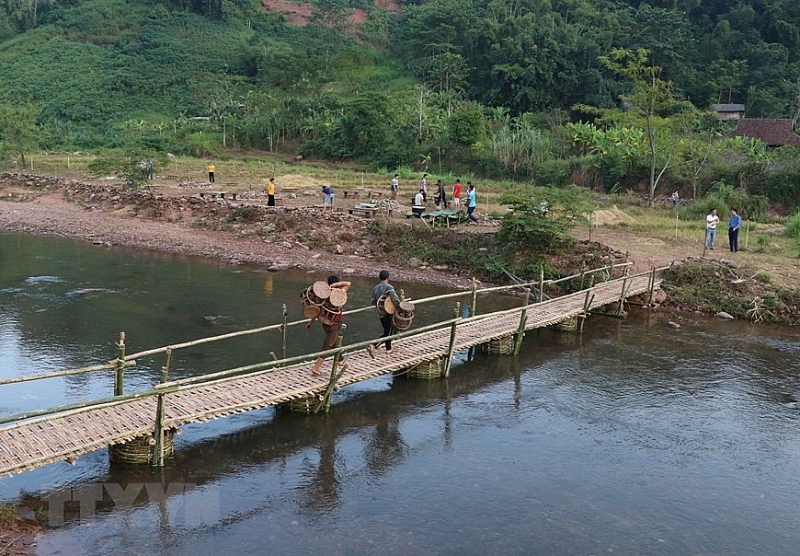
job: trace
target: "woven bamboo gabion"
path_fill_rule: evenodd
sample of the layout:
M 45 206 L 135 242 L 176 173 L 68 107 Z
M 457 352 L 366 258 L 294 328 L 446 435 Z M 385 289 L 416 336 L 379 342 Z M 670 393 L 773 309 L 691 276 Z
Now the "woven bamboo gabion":
M 127 442 L 109 446 L 109 454 L 112 462 L 130 464 L 147 464 L 151 463 L 153 457 L 155 446 L 155 438 L 151 435 L 146 435 L 141 437 L 135 438 Z M 174 438 L 178 429 L 169 429 L 164 432 L 165 453 L 168 458 L 174 456 Z
M 409 378 L 422 379 L 428 380 L 443 377 L 445 370 L 445 358 L 439 358 L 422 362 L 408 370 L 406 374 Z
M 492 339 L 488 342 L 481 345 L 481 349 L 484 353 L 496 355 L 508 355 L 513 354 L 515 345 L 514 338 L 516 337 L 512 334 Z
M 307 396 L 293 399 L 280 405 L 282 410 L 298 413 L 310 414 L 314 412 L 320 401 L 319 396 Z
M 560 331 L 573 332 L 578 330 L 578 316 L 572 317 L 560 322 L 555 325 L 555 328 Z

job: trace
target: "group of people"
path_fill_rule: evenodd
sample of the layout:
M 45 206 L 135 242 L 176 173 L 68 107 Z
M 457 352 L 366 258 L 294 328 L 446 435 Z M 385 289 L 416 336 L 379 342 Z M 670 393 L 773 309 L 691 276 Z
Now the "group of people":
M 466 204 L 468 218 L 473 223 L 477 223 L 478 219 L 474 212 L 477 206 L 477 193 L 474 185 L 469 181 L 467 181 Z M 412 212 L 415 208 L 418 211 L 423 210 L 427 203 L 428 197 L 428 190 L 427 173 L 424 173 L 420 183 L 419 190 L 414 198 Z M 436 195 L 434 199 L 434 206 L 445 210 L 448 206 L 448 198 L 446 190 L 442 180 L 437 180 L 436 187 Z M 453 187 L 452 194 L 450 198 L 450 205 L 456 210 L 461 210 L 461 201 L 464 194 L 460 178 L 457 178 Z M 399 188 L 399 175 L 395 174 L 391 181 L 390 187 L 392 198 L 396 198 Z
M 386 295 L 398 307 L 402 301 L 389 281 L 390 274 L 388 270 L 381 270 L 378 277 L 380 282 L 373 288 L 371 298 L 372 305 L 377 307 L 377 302 Z M 382 328 L 382 334 L 379 341 L 368 346 L 367 350 L 370 356 L 374 358 L 376 350 L 383 345 L 387 354 L 392 353 L 392 341 L 390 337 L 394 332 L 391 314 L 379 312 L 379 318 Z M 339 333 L 343 319 L 343 306 L 330 320 L 330 324 L 321 321 L 325 336 L 322 346 L 322 351 L 332 350 L 337 346 Z M 352 282 L 340 280 L 336 275 L 330 275 L 326 280 L 331 289 L 338 288 L 348 292 Z M 319 376 L 325 358 L 320 356 L 315 362 L 312 373 Z M 306 326 L 306 330 L 310 331 L 314 322 L 319 318 L 315 316 L 310 319 Z M 340 360 L 340 364 L 344 364 L 345 360 L 343 356 Z
M 738 236 L 742 221 L 741 217 L 738 213 L 737 209 L 731 208 L 728 226 L 728 235 L 730 252 L 738 252 Z M 705 248 L 713 250 L 715 246 L 717 233 L 717 226 L 720 221 L 716 209 L 712 209 L 710 213 L 706 218 Z

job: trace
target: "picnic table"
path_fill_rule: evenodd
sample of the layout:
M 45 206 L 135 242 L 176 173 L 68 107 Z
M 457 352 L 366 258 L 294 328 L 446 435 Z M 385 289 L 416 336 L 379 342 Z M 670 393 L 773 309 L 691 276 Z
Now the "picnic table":
M 420 216 L 422 219 L 430 222 L 431 226 L 435 227 L 437 224 L 449 227 L 451 223 L 456 224 L 460 222 L 462 213 L 461 211 L 454 209 L 445 209 L 443 210 L 439 210 L 427 212 L 423 212 Z
M 353 214 L 360 215 L 368 217 L 373 217 L 375 213 L 381 210 L 380 204 L 376 203 L 369 203 L 361 202 L 352 208 L 348 210 L 349 214 Z

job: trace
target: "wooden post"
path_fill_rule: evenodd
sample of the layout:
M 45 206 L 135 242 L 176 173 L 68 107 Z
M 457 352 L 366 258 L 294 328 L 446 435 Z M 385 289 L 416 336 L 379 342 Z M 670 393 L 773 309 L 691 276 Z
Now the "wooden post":
M 524 335 L 525 328 L 527 320 L 527 308 L 529 304 L 530 296 L 530 289 L 526 288 L 525 302 L 523 308 L 520 312 L 520 319 L 516 335 L 514 350 L 514 355 L 518 355 L 521 348 L 521 345 Z
M 333 392 L 336 384 L 346 369 L 346 365 L 342 365 L 342 370 L 338 371 L 338 367 L 341 359 L 341 352 L 337 352 L 334 356 L 332 367 L 330 374 L 329 382 L 320 404 L 318 404 L 314 412 L 317 413 L 321 407 L 324 407 L 326 413 L 329 411 Z M 343 334 L 346 324 L 341 324 L 338 333 L 336 348 L 341 348 L 343 341 Z
M 654 265 L 651 270 L 648 287 L 648 293 L 649 291 L 648 300 L 648 308 L 652 307 L 652 301 L 654 290 L 656 268 Z
M 679 217 L 679 213 L 680 212 L 676 211 L 675 216 L 676 216 L 675 229 L 675 238 L 677 241 L 678 237 L 678 227 Z
M 744 249 L 747 250 L 748 245 L 749 233 L 749 221 L 747 221 L 746 224 L 746 229 L 744 245 Z
M 543 263 L 540 267 L 539 288 L 538 297 L 538 301 L 539 303 L 543 302 L 543 296 L 544 278 L 544 274 Z
M 628 279 L 626 276 L 623 280 L 622 287 L 617 309 L 616 314 L 618 317 L 622 313 L 628 287 L 629 287 Z
M 585 261 L 581 262 L 580 283 L 579 290 L 583 290 L 584 288 L 585 268 Z
M 151 462 L 151 466 L 156 467 L 163 467 L 165 458 L 164 453 L 164 433 L 163 426 L 165 410 L 165 393 L 159 393 L 157 400 L 157 409 L 154 434 L 155 442 L 153 456 Z M 171 362 L 172 347 L 166 349 L 166 364 L 161 368 L 160 384 L 167 383 L 169 367 Z
M 282 358 L 285 359 L 287 358 L 287 326 L 288 312 L 286 304 L 283 304 L 282 312 L 283 316 L 282 333 Z
M 591 292 L 591 287 L 587 290 L 584 304 L 584 308 L 583 313 L 578 316 L 580 320 L 579 329 L 579 333 L 582 333 L 584 325 L 586 319 L 590 313 L 590 308 L 595 296 Z
M 449 341 L 448 350 L 445 363 L 444 376 L 445 378 L 449 377 L 454 351 L 457 331 L 457 325 L 460 320 L 460 309 L 461 303 L 457 301 L 455 309 L 454 315 L 458 320 L 454 321 L 451 325 L 450 337 Z
M 470 316 L 476 316 L 477 290 L 477 281 L 473 276 L 472 281 L 472 301 L 471 312 Z
M 125 357 L 125 332 L 120 332 L 118 347 L 119 352 L 116 364 L 117 365 L 115 374 L 114 395 L 117 396 L 122 396 L 124 393 L 124 379 Z

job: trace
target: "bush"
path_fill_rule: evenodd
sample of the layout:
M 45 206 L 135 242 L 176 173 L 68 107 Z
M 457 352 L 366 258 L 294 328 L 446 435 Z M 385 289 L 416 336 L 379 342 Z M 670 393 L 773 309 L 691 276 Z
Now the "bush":
M 786 226 L 785 233 L 786 236 L 796 238 L 800 238 L 800 211 L 791 216 Z

